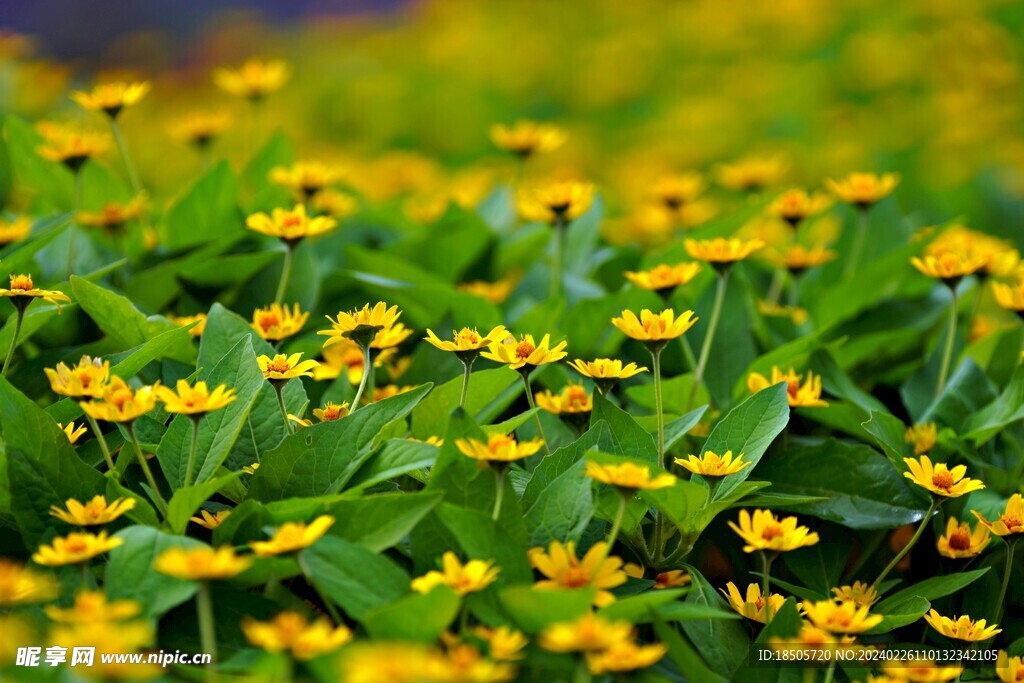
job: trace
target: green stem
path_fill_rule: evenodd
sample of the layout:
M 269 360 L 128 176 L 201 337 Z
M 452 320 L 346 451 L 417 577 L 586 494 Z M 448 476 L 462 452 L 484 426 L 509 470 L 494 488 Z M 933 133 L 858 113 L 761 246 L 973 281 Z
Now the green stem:
M 363 349 L 364 353 L 363 371 L 359 386 L 352 404 L 352 411 L 357 410 L 360 406 L 360 402 L 369 380 L 369 376 L 372 366 L 371 349 L 368 341 Z
M 496 492 L 494 505 L 492 513 L 492 518 L 495 522 L 499 519 L 504 493 L 504 482 L 506 470 L 505 467 L 496 467 L 494 469 L 496 484 Z
M 659 467 L 666 467 L 665 456 L 664 421 L 663 399 L 662 394 L 661 361 L 660 362 L 661 349 L 651 351 L 652 359 L 652 367 L 654 379 L 654 385 L 655 401 L 657 424 L 657 431 L 658 461 Z
M 111 118 L 110 123 L 113 134 L 121 155 L 134 194 L 139 194 L 141 190 L 141 185 L 130 157 L 118 123 L 115 118 Z
M 275 384 L 274 387 L 280 412 L 284 422 L 285 434 L 291 434 L 293 430 L 292 429 L 286 406 L 283 397 L 283 390 L 284 384 Z
M 525 390 L 529 408 L 534 411 L 534 418 L 536 427 L 539 435 L 543 442 L 543 447 L 545 456 L 550 455 L 547 441 L 538 412 L 535 411 L 536 407 L 529 377 L 529 372 L 522 372 L 521 370 L 520 374 L 523 380 L 525 386 Z
M 729 270 L 718 274 L 717 288 L 708 329 L 703 342 L 692 385 L 685 412 L 689 412 L 692 408 L 698 389 L 701 385 L 722 310 L 729 274 Z
M 135 432 L 133 423 L 129 422 L 126 426 L 138 461 L 152 492 L 155 501 L 162 515 L 166 518 L 167 514 L 167 505 L 157 485 L 156 481 L 143 453 Z
M 837 662 L 834 658 L 828 666 L 825 674 L 824 683 L 832 683 L 837 663 Z
M 945 387 L 952 359 L 956 334 L 958 306 L 958 298 L 955 286 L 951 288 L 952 300 L 950 310 L 949 329 L 941 364 L 939 376 L 936 388 L 936 397 L 940 396 Z
M 263 136 L 264 120 L 265 98 L 256 98 L 251 100 L 251 106 L 252 116 L 251 120 L 252 126 L 252 134 L 250 139 L 250 143 L 252 147 L 251 154 L 254 157 L 259 151 Z
M 86 413 L 85 418 L 93 432 L 101 449 L 105 460 L 108 467 L 108 471 L 117 476 L 116 469 L 104 436 L 96 420 L 91 416 Z
M 781 295 L 785 279 L 785 271 L 781 269 L 776 269 L 773 275 L 766 299 L 767 303 L 772 304 L 777 304 Z
M 765 606 L 765 621 L 766 627 L 773 617 L 770 597 L 771 593 L 770 576 L 770 572 L 771 566 L 776 556 L 775 552 L 770 554 L 766 550 L 760 551 L 762 563 L 762 596 Z
M 6 378 L 9 366 L 14 354 L 18 341 L 24 318 L 26 306 L 15 303 L 14 306 L 16 310 L 16 322 L 10 345 L 1 371 L 0 376 Z
M 817 678 L 817 671 L 814 667 L 810 666 L 806 666 L 803 670 L 802 675 L 802 683 L 814 683 Z
M 869 228 L 869 209 L 862 207 L 859 211 L 859 218 L 850 253 L 844 269 L 844 277 L 849 277 L 858 267 L 865 247 Z
M 917 542 L 941 503 L 939 496 L 932 496 L 932 501 L 921 523 L 910 540 L 884 569 L 872 585 L 872 588 L 877 588 L 885 578 L 911 550 Z
M 572 683 L 589 683 L 593 680 L 585 658 L 583 654 L 579 654 L 577 664 L 573 676 Z
M 551 291 L 550 298 L 555 299 L 560 295 L 562 287 L 562 276 L 563 264 L 564 234 L 566 229 L 566 225 L 564 219 L 559 217 L 554 225 L 554 248 L 552 268 Z
M 200 418 L 197 416 L 190 416 L 193 428 L 189 455 L 184 482 L 185 487 L 192 485 L 192 478 L 196 457 L 199 438 Z
M 590 578 L 593 580 L 600 572 L 602 566 L 609 555 L 616 540 L 620 532 L 629 499 L 628 495 L 620 491 L 620 502 L 607 539 L 607 543 L 604 552 L 599 561 L 595 564 L 594 575 Z
M 313 588 L 314 591 L 318 596 L 323 604 L 325 609 L 336 625 L 342 625 L 344 622 L 339 612 L 332 602 L 328 600 L 316 585 L 311 581 L 308 582 Z
M 198 622 L 202 651 L 211 656 L 211 660 L 215 665 L 218 659 L 213 606 L 209 583 L 204 581 L 199 583 L 198 590 L 196 595 Z
M 286 290 L 292 266 L 294 247 L 286 243 L 286 248 L 283 266 L 275 297 L 275 302 L 280 304 L 283 300 Z
M 683 354 L 687 364 L 687 368 L 690 370 L 695 370 L 697 365 L 696 359 L 689 341 L 685 335 L 679 337 Z
M 464 373 L 463 384 L 461 393 L 459 406 L 464 409 L 465 405 L 466 399 L 467 398 L 471 375 L 471 369 L 476 357 L 472 359 L 463 359 L 462 361 L 464 365 Z
M 1018 537 L 1015 535 L 1004 537 L 1007 548 L 1007 557 L 1005 565 L 1003 579 L 999 595 L 996 602 L 995 613 L 990 623 L 994 626 L 999 623 L 1012 572 L 1015 549 Z
M 77 233 L 77 215 L 81 208 L 82 177 L 81 166 L 74 171 L 73 217 L 73 221 L 69 227 L 69 240 L 67 266 L 67 271 L 68 279 L 74 273 L 75 250 L 75 245 Z

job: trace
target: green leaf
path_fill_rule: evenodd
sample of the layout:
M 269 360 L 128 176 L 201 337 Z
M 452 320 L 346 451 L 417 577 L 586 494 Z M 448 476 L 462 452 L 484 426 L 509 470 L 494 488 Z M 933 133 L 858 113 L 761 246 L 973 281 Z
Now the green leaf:
M 861 426 L 870 434 L 889 459 L 896 471 L 902 471 L 905 466 L 903 459 L 905 452 L 905 441 L 906 425 L 897 418 L 886 412 L 875 411 L 870 413 L 870 419 Z
M 177 534 L 184 534 L 190 517 L 199 509 L 202 504 L 230 482 L 237 478 L 243 473 L 239 471 L 195 485 L 176 489 L 168 505 L 167 521 L 172 531 Z
M 161 242 L 167 248 L 173 250 L 202 243 L 243 230 L 243 218 L 236 204 L 238 193 L 237 182 L 228 162 L 222 160 L 198 179 L 195 183 L 168 211 Z
M 594 596 L 594 588 L 578 590 L 538 590 L 528 586 L 510 586 L 499 591 L 499 602 L 518 627 L 529 635 L 537 634 L 549 625 L 556 623 L 571 622 L 589 612 Z
M 726 683 L 727 679 L 712 670 L 694 647 L 679 635 L 677 631 L 655 615 L 654 620 L 655 634 L 660 642 L 664 643 L 668 648 L 668 656 L 681 671 L 685 671 L 694 681 L 700 681 L 704 683 Z
M 439 448 L 433 444 L 407 439 L 388 439 L 381 446 L 353 476 L 343 490 L 347 492 L 358 491 L 391 479 L 432 466 L 436 460 Z
M 197 590 L 197 583 L 190 581 L 183 581 L 163 574 L 153 569 L 154 560 L 166 550 L 173 548 L 193 549 L 203 547 L 201 542 L 186 537 L 167 534 L 153 528 L 134 526 L 122 530 L 114 535 L 125 542 L 110 552 L 104 585 L 109 599 L 129 599 L 140 603 L 146 616 L 157 617 L 191 598 Z
M 322 423 L 302 429 L 286 438 L 279 446 L 266 454 L 250 485 L 249 498 L 265 502 L 291 497 L 315 496 L 340 491 L 370 456 L 376 444 L 375 439 L 379 431 L 387 424 L 408 414 L 433 386 L 426 384 L 404 393 L 358 409 L 348 416 L 336 421 Z
M 831 595 L 831 588 L 838 585 L 853 540 L 839 528 L 832 530 L 815 544 L 783 554 L 786 566 L 805 586 L 820 594 Z
M 687 636 L 706 660 L 710 667 L 719 674 L 730 677 L 745 659 L 750 643 L 746 629 L 740 623 L 730 620 L 708 620 L 706 621 L 684 621 L 680 623 Z M 691 591 L 686 598 L 686 602 L 721 611 L 730 609 L 721 596 L 707 580 L 694 567 L 685 567 L 691 577 Z
M 325 536 L 314 545 L 301 551 L 298 557 L 303 573 L 325 597 L 339 606 L 352 618 L 361 622 L 373 609 L 391 604 L 409 592 L 410 580 L 407 574 L 392 561 L 363 547 L 333 536 Z
M 880 603 L 873 608 L 872 612 L 883 616 L 882 622 L 866 632 L 866 635 L 871 635 L 887 633 L 898 628 L 917 622 L 930 609 L 931 605 L 927 599 L 914 595 L 907 595 L 897 600 L 888 601 L 884 606 Z
M 614 405 L 596 391 L 593 400 L 593 410 L 591 418 L 591 424 L 595 424 L 599 421 L 606 421 L 611 432 L 612 452 L 638 459 L 647 463 L 659 466 L 657 445 L 654 438 L 626 412 Z
M 522 390 L 522 383 L 517 373 L 502 367 L 474 372 L 471 378 L 465 409 L 479 423 L 486 423 L 498 415 Z M 412 411 L 411 432 L 416 437 L 422 439 L 432 436 L 443 436 L 447 431 L 450 413 L 458 404 L 462 388 L 463 377 L 459 376 L 439 386 Z
M 935 600 L 958 592 L 978 579 L 989 571 L 990 567 L 946 575 L 932 577 L 902 589 L 884 599 L 875 606 L 875 611 L 884 612 L 894 611 L 910 597 L 919 597 L 928 600 Z
M 461 602 L 459 596 L 452 590 L 444 586 L 439 586 L 424 594 L 410 594 L 391 603 L 374 609 L 366 614 L 363 620 L 364 625 L 370 635 L 375 639 L 412 641 L 434 643 L 454 620 L 458 613 Z
M 328 508 L 328 513 L 337 519 L 330 530 L 330 534 L 365 547 L 374 552 L 380 552 L 397 544 L 441 501 L 441 494 L 422 492 L 374 495 L 362 499 L 337 501 Z
M 739 472 L 723 477 L 716 490 L 715 500 L 722 500 L 740 484 L 746 480 L 757 466 L 766 450 L 776 437 L 788 424 L 790 415 L 786 383 L 780 383 L 755 394 L 734 408 L 717 423 L 704 445 L 704 451 L 712 451 L 720 455 L 731 450 L 735 457 L 743 453 L 745 461 L 752 463 Z
M 784 493 L 825 497 L 826 501 L 793 506 L 795 510 L 840 523 L 854 529 L 880 529 L 915 523 L 923 516 L 919 500 L 911 493 L 904 478 L 885 457 L 866 446 L 848 444 L 831 438 L 820 443 L 793 446 L 763 462 L 759 469 L 759 475 L 772 482 L 772 490 Z
M 486 250 L 492 239 L 491 232 L 478 214 L 456 207 L 452 207 L 430 230 L 415 233 L 408 238 L 390 246 L 391 252 L 452 283 L 457 282 L 464 273 Z
M 996 391 L 991 381 L 972 359 L 966 358 L 949 380 L 940 397 L 915 421 L 920 423 L 932 421 L 936 421 L 949 426 L 959 433 L 963 433 L 965 424 L 968 418 L 996 399 Z
M 580 538 L 590 521 L 593 514 L 593 502 L 591 480 L 585 475 L 585 461 L 581 458 L 556 476 L 536 494 L 534 502 L 524 510 L 526 524 L 530 534 L 528 547 L 545 546 L 552 540 L 579 542 Z
M 619 599 L 598 610 L 598 615 L 609 620 L 625 620 L 635 624 L 650 622 L 654 612 L 660 612 L 659 608 L 670 603 L 673 603 L 687 591 L 680 589 L 668 589 L 666 590 L 654 590 Z M 692 605 L 703 611 L 705 606 Z M 717 613 L 717 610 L 706 610 L 710 612 Z M 731 618 L 730 614 L 725 618 Z
M 1024 418 L 1024 365 L 1019 365 L 1006 388 L 994 401 L 974 414 L 969 416 L 963 426 L 963 430 L 967 432 L 964 437 L 971 439 L 979 446 L 988 441 L 1006 426 L 1018 422 Z

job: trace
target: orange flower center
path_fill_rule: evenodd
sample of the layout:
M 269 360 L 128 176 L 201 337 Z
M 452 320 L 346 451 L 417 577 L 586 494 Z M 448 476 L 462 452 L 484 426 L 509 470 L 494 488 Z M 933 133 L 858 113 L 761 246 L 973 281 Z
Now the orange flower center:
M 331 421 L 338 420 L 341 416 L 340 406 L 329 404 L 323 408 L 323 421 Z
M 524 340 L 517 345 L 515 352 L 517 358 L 521 360 L 527 359 L 535 350 L 535 346 L 531 343 Z
M 132 400 L 134 394 L 128 389 L 122 389 L 116 391 L 107 398 L 108 402 L 116 407 L 120 410 L 122 410 L 125 404 Z
M 265 334 L 267 332 L 272 328 L 279 325 L 281 321 L 277 315 L 273 313 L 261 313 L 258 317 L 257 322 L 258 326 L 262 329 Z
M 88 389 L 90 385 L 92 380 L 91 375 L 88 371 L 80 371 L 78 374 L 80 383 L 84 389 Z
M 283 358 L 274 358 L 268 365 L 268 369 L 274 372 L 285 373 L 291 369 L 287 359 Z
M 580 566 L 570 566 L 563 575 L 560 583 L 566 587 L 574 589 L 585 587 L 590 584 L 590 577 Z
M 763 596 L 759 596 L 753 603 L 756 609 L 759 611 L 763 609 L 765 605 L 765 600 Z
M 970 536 L 965 530 L 956 530 L 949 538 L 948 543 L 950 548 L 961 551 L 966 550 L 970 547 Z
M 77 553 L 84 552 L 88 547 L 88 543 L 84 538 L 76 537 L 67 538 L 65 545 L 65 550 L 72 553 Z
M 1000 519 L 1008 529 L 1018 528 L 1019 527 L 1024 526 L 1024 519 L 1020 515 L 1010 514 L 1002 514 Z
M 283 219 L 282 224 L 283 227 L 295 227 L 301 225 L 301 218 L 297 215 L 289 215 Z
M 767 524 L 762 530 L 761 536 L 764 540 L 769 541 L 784 535 L 782 527 L 777 524 Z
M 954 483 L 952 474 L 946 470 L 942 470 L 940 471 L 935 471 L 932 478 L 933 485 L 937 488 L 948 491 Z
M 27 291 L 33 289 L 34 287 L 32 279 L 30 275 L 10 275 L 10 289 L 14 290 Z

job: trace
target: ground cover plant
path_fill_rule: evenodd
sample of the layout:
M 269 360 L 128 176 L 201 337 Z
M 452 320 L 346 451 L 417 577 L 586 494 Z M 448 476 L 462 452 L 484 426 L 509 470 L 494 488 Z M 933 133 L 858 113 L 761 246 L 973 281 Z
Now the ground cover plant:
M 12 32 L 0 35 L 0 88 L 7 104 L 0 145 L 0 355 L 0 680 L 523 681 L 1022 681 L 1024 485 L 1024 265 L 1020 261 L 1021 12 L 1004 3 L 847 7 L 809 1 L 737 15 L 722 4 L 553 7 L 526 3 L 499 10 L 468 2 L 415 5 L 402 13 L 272 29 L 255 23 L 217 29 L 197 61 L 123 73 L 73 73 Z M 102 654 L 142 654 L 143 661 L 106 661 Z M 95 648 L 94 662 L 75 661 L 79 648 Z

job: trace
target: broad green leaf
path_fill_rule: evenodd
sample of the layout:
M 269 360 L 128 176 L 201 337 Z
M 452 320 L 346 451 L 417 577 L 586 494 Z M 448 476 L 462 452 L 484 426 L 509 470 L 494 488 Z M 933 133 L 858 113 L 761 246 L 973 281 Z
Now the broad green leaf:
M 195 485 L 176 489 L 168 504 L 167 522 L 173 532 L 177 534 L 184 534 L 190 517 L 199 509 L 202 504 L 230 482 L 240 476 L 242 472 L 235 472 Z
M 726 683 L 727 679 L 712 670 L 698 652 L 696 648 L 680 635 L 678 631 L 655 615 L 654 620 L 654 630 L 658 640 L 668 646 L 668 656 L 680 670 L 685 672 L 696 681 L 711 683 Z
M 614 405 L 598 393 L 594 393 L 593 402 L 593 410 L 591 418 L 591 424 L 595 424 L 599 421 L 605 421 L 610 429 L 612 442 L 613 452 L 660 466 L 655 438 L 636 422 L 628 413 Z
M 903 459 L 906 452 L 905 447 L 905 438 L 906 426 L 897 418 L 886 412 L 875 411 L 870 414 L 870 419 L 862 424 L 863 429 L 870 434 L 889 459 L 897 471 L 903 471 L 904 466 Z
M 458 613 L 461 603 L 459 596 L 452 590 L 444 586 L 439 586 L 424 594 L 413 593 L 388 604 L 376 608 L 365 614 L 363 621 L 364 626 L 373 638 L 387 640 L 417 641 L 427 643 L 434 643 L 454 620 Z
M 322 595 L 339 606 L 352 618 L 361 622 L 373 609 L 388 605 L 409 593 L 410 580 L 408 575 L 391 560 L 361 546 L 333 536 L 325 536 L 312 546 L 300 552 L 299 563 L 302 571 Z
M 595 589 L 589 588 L 578 590 L 538 590 L 528 586 L 510 586 L 499 591 L 499 602 L 517 626 L 527 634 L 535 635 L 551 624 L 573 621 L 590 611 Z
M 687 591 L 679 589 L 648 591 L 640 594 L 618 599 L 598 610 L 598 615 L 609 620 L 625 620 L 634 623 L 644 623 L 650 621 L 654 612 L 658 612 L 660 607 L 673 603 Z
M 343 490 L 347 492 L 358 491 L 399 476 L 424 469 L 434 464 L 439 450 L 438 446 L 424 442 L 407 439 L 388 439 L 381 446 L 353 476 Z
M 202 542 L 182 536 L 166 534 L 153 528 L 134 526 L 114 534 L 125 542 L 110 552 L 104 584 L 109 599 L 129 599 L 140 603 L 146 616 L 155 617 L 188 600 L 195 594 L 197 586 L 196 582 L 179 580 L 153 570 L 153 563 L 160 554 L 171 548 L 193 549 L 203 547 Z
M 478 370 L 472 374 L 466 402 L 465 411 L 480 423 L 486 423 L 494 418 L 522 392 L 522 381 L 517 373 L 502 367 L 488 370 Z M 463 379 L 461 375 L 439 386 L 412 411 L 411 430 L 415 437 L 425 439 L 431 436 L 443 436 L 447 430 L 450 413 L 458 404 L 462 388 Z
M 934 600 L 954 594 L 972 583 L 989 571 L 989 567 L 979 569 L 932 577 L 902 589 L 885 598 L 875 606 L 875 611 L 884 612 L 893 611 L 908 599 L 915 596 L 929 600 Z
M 916 622 L 932 607 L 928 599 L 915 595 L 906 595 L 896 600 L 890 600 L 884 607 L 880 604 L 875 606 L 872 612 L 883 616 L 882 622 L 864 633 L 868 635 L 883 634 Z
M 227 161 L 221 161 L 199 178 L 195 183 L 168 211 L 161 241 L 167 249 L 178 249 L 202 243 L 243 230 L 243 218 L 237 206 L 238 187 L 236 179 Z
M 991 403 L 969 417 L 964 424 L 965 438 L 971 439 L 979 446 L 985 443 L 1006 426 L 1018 422 L 1024 418 L 1024 365 L 1018 366 L 1005 390 Z
M 745 659 L 750 643 L 746 629 L 740 623 L 730 620 L 687 621 L 680 622 L 684 632 L 714 671 L 721 675 L 730 677 Z M 691 577 L 691 591 L 687 594 L 685 602 L 725 612 L 729 607 L 716 589 L 694 567 L 685 567 Z
M 528 547 L 545 546 L 553 540 L 578 542 L 593 515 L 592 482 L 585 474 L 585 461 L 581 458 L 552 479 L 537 495 L 533 504 L 524 510 L 526 524 L 530 534 Z
M 441 500 L 440 494 L 422 492 L 373 495 L 362 499 L 339 501 L 330 505 L 327 511 L 336 520 L 329 534 L 363 546 L 374 552 L 380 552 L 399 543 Z

